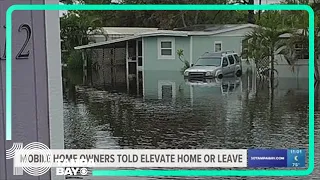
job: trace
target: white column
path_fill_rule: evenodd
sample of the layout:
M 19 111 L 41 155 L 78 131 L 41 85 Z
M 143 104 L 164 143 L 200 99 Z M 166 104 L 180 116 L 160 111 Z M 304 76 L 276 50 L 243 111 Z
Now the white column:
M 144 48 L 145 41 L 144 43 L 144 38 L 142 38 L 142 74 L 143 88 L 143 97 L 145 97 L 145 71 L 144 67 L 145 63 L 145 53 L 144 55 L 145 51 L 144 50 L 145 46 Z
M 136 60 L 136 80 L 137 90 L 137 94 L 139 94 L 139 72 L 138 68 L 139 70 L 138 61 L 138 40 L 136 40 L 136 54 L 135 52 Z
M 192 57 L 193 59 L 193 36 L 190 36 L 190 54 L 189 59 L 190 67 L 193 62 Z M 193 88 L 191 84 L 190 86 L 190 101 L 192 107 L 193 105 Z
M 194 86 L 190 85 L 190 102 L 192 107 L 193 105 L 194 100 L 193 97 L 193 87 Z
M 127 93 L 129 93 L 129 62 L 128 64 L 129 57 L 129 53 L 128 49 L 129 45 L 128 47 L 128 41 L 126 41 L 126 77 L 127 89 Z
M 193 62 L 193 58 L 192 60 L 193 56 L 193 36 L 190 36 L 190 55 L 189 59 L 190 67 Z
M 45 17 L 46 39 L 47 58 L 48 76 L 49 111 L 50 131 L 50 149 L 64 149 L 64 136 L 63 113 L 63 106 L 62 83 L 61 61 L 60 26 L 59 11 L 45 11 Z M 55 176 L 55 172 L 54 167 L 51 171 L 51 176 L 52 180 L 64 179 L 64 177 L 59 176 Z M 45 4 L 57 4 L 60 2 L 57 0 L 45 0 Z

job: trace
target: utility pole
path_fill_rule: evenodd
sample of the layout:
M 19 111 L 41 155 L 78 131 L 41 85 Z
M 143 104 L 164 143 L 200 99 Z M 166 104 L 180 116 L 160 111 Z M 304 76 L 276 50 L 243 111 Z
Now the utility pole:
M 261 10 L 259 10 L 259 15 L 258 18 L 260 22 L 261 14 Z M 261 5 L 261 1 L 263 0 L 259 0 L 259 5 Z
M 248 23 L 255 24 L 254 13 L 254 11 L 253 10 L 249 10 L 248 13 Z M 249 0 L 249 4 L 248 2 L 249 5 L 254 5 L 254 0 Z

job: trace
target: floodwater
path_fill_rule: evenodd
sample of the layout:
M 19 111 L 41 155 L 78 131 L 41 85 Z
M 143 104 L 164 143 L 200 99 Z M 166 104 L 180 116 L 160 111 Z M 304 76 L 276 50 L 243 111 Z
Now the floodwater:
M 111 83 L 94 75 L 85 75 L 81 72 L 64 72 L 64 104 L 65 144 L 66 148 L 81 149 L 99 148 L 104 149 L 200 149 L 208 148 L 221 149 L 276 148 L 308 148 L 308 79 L 278 79 L 275 89 L 271 92 L 267 82 L 259 81 L 250 73 L 244 75 L 240 78 L 227 78 L 221 82 L 213 80 L 205 82 L 201 81 L 185 81 L 179 72 L 144 72 L 144 81 L 131 80 L 128 87 L 122 80 L 118 84 L 115 77 Z M 263 179 L 320 179 L 318 163 L 316 163 L 313 175 L 306 177 L 290 177 L 258 178 Z M 143 178 L 134 178 L 135 179 L 257 179 L 256 177 L 246 178 L 235 177 L 231 178 L 224 177 L 198 178 L 194 177 L 170 178 Z M 315 136 L 318 137 L 320 129 L 318 100 L 316 101 Z M 319 162 L 320 152 L 318 139 L 315 137 L 315 162 Z M 126 177 L 120 178 L 114 177 L 110 179 L 132 179 Z

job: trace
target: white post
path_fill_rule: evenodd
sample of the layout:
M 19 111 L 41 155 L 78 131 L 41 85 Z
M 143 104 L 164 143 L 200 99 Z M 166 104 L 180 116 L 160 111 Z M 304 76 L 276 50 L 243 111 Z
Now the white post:
M 87 66 L 87 59 L 85 57 L 85 51 L 87 50 L 82 50 L 81 55 L 82 53 L 83 66 L 83 70 L 86 70 Z
M 82 50 L 81 54 L 82 53 L 83 68 L 83 79 L 82 83 L 86 83 L 87 75 L 87 60 L 85 54 L 86 50 Z
M 256 73 L 257 75 L 256 65 L 253 69 L 253 73 L 254 77 L 253 75 L 252 85 L 252 89 L 254 90 L 252 90 L 253 94 L 256 94 L 256 80 L 257 76 Z
M 190 67 L 193 62 L 192 57 L 193 59 L 193 36 L 190 36 L 190 57 L 189 61 L 190 65 Z
M 191 105 L 192 107 L 194 102 L 193 97 L 193 87 L 194 86 L 190 85 L 190 99 Z
M 248 75 L 247 80 L 248 84 L 247 82 L 247 88 L 250 94 L 250 79 Z
M 129 92 L 129 61 L 128 63 L 129 59 L 129 53 L 128 49 L 129 45 L 128 47 L 128 41 L 126 41 L 126 76 L 127 90 L 128 94 Z
M 270 85 L 269 92 L 270 97 L 271 96 L 273 89 L 272 88 L 274 87 L 271 87 L 272 83 L 273 80 L 271 75 L 272 73 L 271 65 L 272 61 L 271 63 L 272 59 L 272 56 L 271 58 L 272 54 L 270 54 L 269 59 L 269 70 L 270 68 L 269 73 L 269 87 Z M 271 53 L 271 50 L 270 51 Z
M 243 91 L 243 85 L 241 77 L 240 79 L 240 88 L 241 94 Z
M 138 40 L 136 40 L 136 54 L 135 52 L 136 60 L 136 78 L 137 92 L 137 96 L 139 93 L 139 72 L 138 59 L 139 55 L 138 57 Z
M 142 74 L 143 88 L 143 97 L 145 97 L 145 71 L 144 67 L 145 63 L 145 54 L 143 53 L 145 53 L 144 49 L 144 45 L 145 41 L 144 43 L 144 38 L 142 38 Z
M 60 30 L 60 26 L 59 11 L 45 11 L 45 17 L 46 39 L 47 58 L 48 76 L 49 111 L 50 133 L 50 149 L 64 149 L 64 136 L 63 113 L 63 103 L 62 86 L 61 57 L 61 53 Z M 54 168 L 52 168 L 51 172 L 51 176 L 52 180 L 60 180 L 65 179 L 64 176 L 56 176 Z M 45 0 L 45 4 L 59 4 L 59 0 Z

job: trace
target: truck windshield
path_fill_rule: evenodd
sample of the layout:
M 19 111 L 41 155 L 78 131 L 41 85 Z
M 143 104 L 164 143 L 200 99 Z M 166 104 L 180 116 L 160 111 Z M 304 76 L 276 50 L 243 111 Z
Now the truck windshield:
M 221 64 L 221 57 L 202 57 L 196 62 L 195 66 L 220 66 Z

